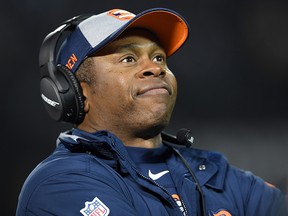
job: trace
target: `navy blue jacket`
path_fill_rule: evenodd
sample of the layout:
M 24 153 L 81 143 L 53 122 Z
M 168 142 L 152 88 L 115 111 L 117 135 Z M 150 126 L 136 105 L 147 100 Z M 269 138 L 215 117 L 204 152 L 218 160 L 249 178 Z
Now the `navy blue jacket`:
M 166 189 L 139 171 L 129 156 L 122 142 L 112 134 L 105 131 L 100 131 L 93 134 L 74 129 L 71 131 L 60 134 L 57 147 L 52 155 L 39 164 L 32 172 L 25 182 L 21 191 L 17 208 L 16 216 L 35 216 L 58 215 L 69 216 L 80 215 L 103 216 L 109 215 L 134 216 L 146 216 L 150 215 L 159 216 L 184 216 L 178 206 Z M 175 147 L 184 158 L 196 175 L 204 195 L 206 216 L 284 216 L 284 197 L 278 189 L 268 186 L 263 180 L 249 172 L 242 171 L 228 164 L 224 156 L 218 153 L 183 147 Z M 164 140 L 163 143 L 167 145 L 166 161 L 179 195 L 183 201 L 184 215 L 191 216 L 200 215 L 201 209 L 201 194 L 197 188 L 197 184 L 180 158 Z

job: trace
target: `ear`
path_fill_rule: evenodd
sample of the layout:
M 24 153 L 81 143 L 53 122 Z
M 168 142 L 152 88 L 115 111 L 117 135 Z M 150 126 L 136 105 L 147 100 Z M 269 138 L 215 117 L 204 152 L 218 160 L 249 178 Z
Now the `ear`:
M 86 114 L 89 110 L 89 92 L 91 91 L 90 87 L 87 83 L 83 82 L 80 82 L 80 85 L 82 89 L 82 93 L 84 98 L 84 111 Z

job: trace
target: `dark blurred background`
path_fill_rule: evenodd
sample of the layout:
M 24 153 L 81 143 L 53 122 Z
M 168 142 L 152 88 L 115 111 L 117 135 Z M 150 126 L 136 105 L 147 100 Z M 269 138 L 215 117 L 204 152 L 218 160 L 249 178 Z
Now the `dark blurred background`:
M 38 53 L 43 38 L 63 21 L 76 15 L 86 13 L 99 13 L 114 8 L 124 9 L 137 13 L 152 7 L 165 7 L 176 10 L 187 19 L 191 27 L 191 36 L 183 48 L 169 59 L 170 67 L 178 79 L 179 95 L 173 118 L 167 131 L 174 134 L 182 127 L 191 129 L 195 138 L 194 147 L 223 152 L 231 164 L 250 171 L 279 187 L 283 192 L 287 194 L 288 158 L 288 0 L 240 0 L 236 1 L 226 0 L 179 0 L 175 1 L 153 0 L 140 1 L 114 0 L 97 1 L 55 0 L 44 1 L 38 0 L 11 0 L 6 2 L 6 6 L 1 5 L 0 14 L 2 20 L 0 37 L 1 51 L 1 115 L 2 119 L 1 142 L 1 215 L 15 215 L 15 211 L 19 192 L 26 177 L 36 165 L 53 151 L 58 133 L 73 126 L 65 123 L 54 122 L 45 111 L 39 93 Z

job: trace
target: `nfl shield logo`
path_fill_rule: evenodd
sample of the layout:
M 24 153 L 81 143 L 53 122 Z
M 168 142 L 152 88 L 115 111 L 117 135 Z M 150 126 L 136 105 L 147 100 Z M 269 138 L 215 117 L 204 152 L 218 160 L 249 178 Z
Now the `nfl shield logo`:
M 96 197 L 90 202 L 85 202 L 85 207 L 79 211 L 85 216 L 108 216 L 110 211 L 109 208 Z

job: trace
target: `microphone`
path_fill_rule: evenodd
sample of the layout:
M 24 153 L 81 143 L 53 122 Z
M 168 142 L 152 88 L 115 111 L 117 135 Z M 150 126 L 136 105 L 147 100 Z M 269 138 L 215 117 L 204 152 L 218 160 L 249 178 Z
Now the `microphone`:
M 183 128 L 179 130 L 178 131 L 176 135 L 176 137 L 177 141 L 183 144 L 188 148 L 192 146 L 194 139 L 192 136 L 192 132 L 189 130 L 185 128 Z

